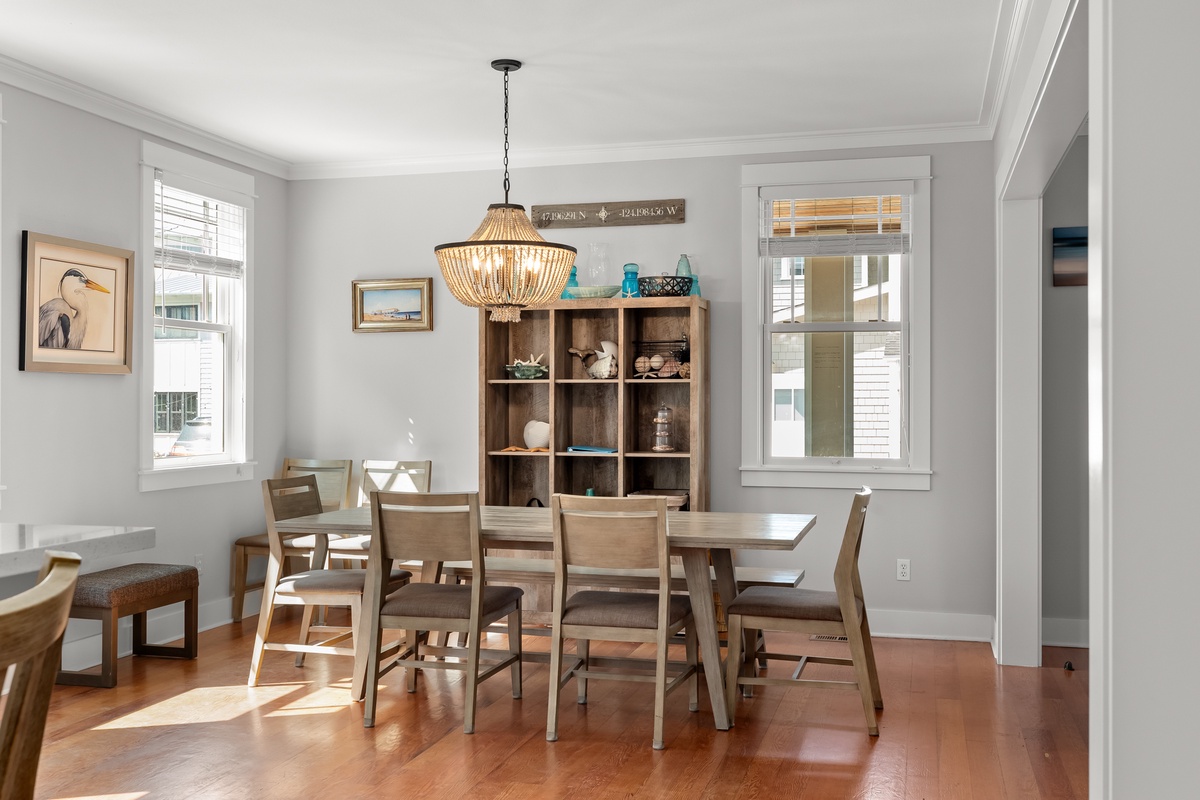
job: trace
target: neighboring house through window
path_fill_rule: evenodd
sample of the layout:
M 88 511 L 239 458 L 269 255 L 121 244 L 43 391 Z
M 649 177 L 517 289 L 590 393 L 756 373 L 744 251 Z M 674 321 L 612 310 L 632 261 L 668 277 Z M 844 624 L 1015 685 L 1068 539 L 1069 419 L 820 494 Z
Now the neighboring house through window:
M 749 412 L 743 415 L 742 485 L 848 487 L 866 484 L 883 488 L 927 489 L 929 483 L 929 158 L 907 158 L 752 165 L 743 167 L 743 403 Z
M 152 424 L 148 418 L 141 473 L 143 490 L 249 478 L 249 393 L 248 348 L 253 192 L 252 176 L 151 143 L 143 142 L 143 185 L 147 232 L 144 242 L 147 327 L 151 330 L 144 341 L 150 386 L 143 396 L 153 405 Z

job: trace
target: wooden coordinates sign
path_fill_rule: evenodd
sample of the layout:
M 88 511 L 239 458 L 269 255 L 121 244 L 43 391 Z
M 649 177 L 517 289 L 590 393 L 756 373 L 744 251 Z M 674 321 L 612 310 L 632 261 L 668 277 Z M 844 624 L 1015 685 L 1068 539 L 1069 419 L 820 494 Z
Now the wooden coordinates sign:
M 685 222 L 685 201 L 681 199 L 655 200 L 532 206 L 532 221 L 537 229 L 599 227 L 665 224 L 677 224 Z

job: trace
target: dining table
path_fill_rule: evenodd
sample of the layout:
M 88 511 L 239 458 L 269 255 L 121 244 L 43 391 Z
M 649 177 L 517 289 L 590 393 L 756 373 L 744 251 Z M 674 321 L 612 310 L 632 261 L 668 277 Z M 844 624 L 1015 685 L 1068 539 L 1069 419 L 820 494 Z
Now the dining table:
M 733 723 L 726 703 L 715 605 L 712 588 L 714 574 L 722 607 L 727 607 L 737 593 L 733 561 L 734 550 L 792 551 L 815 525 L 816 515 L 795 513 L 686 511 L 669 511 L 668 516 L 668 540 L 672 552 L 682 558 L 715 724 L 719 730 L 728 730 Z M 481 536 L 485 548 L 540 551 L 553 549 L 551 509 L 546 508 L 495 506 L 480 507 Z M 276 527 L 282 533 L 316 534 L 319 554 L 328 535 L 359 536 L 373 533 L 369 506 L 330 511 L 278 521 Z M 353 697 L 359 697 L 366 670 L 364 648 L 356 648 Z M 421 580 L 436 580 L 438 569 L 424 569 Z

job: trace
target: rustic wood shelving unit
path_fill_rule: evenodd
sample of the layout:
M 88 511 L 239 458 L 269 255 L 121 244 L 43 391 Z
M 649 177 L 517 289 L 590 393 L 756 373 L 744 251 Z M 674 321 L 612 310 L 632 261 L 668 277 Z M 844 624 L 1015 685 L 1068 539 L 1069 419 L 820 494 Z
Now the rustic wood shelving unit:
M 533 497 L 548 506 L 552 492 L 583 494 L 589 487 L 602 496 L 624 496 L 636 490 L 687 489 L 690 510 L 709 510 L 709 366 L 709 303 L 700 297 L 563 300 L 548 307 L 524 311 L 519 323 L 491 323 L 485 310 L 480 316 L 480 501 L 492 505 L 526 505 Z M 689 344 L 690 377 L 638 378 L 634 366 L 638 342 L 684 340 Z M 572 347 L 598 349 L 602 339 L 617 342 L 619 349 L 617 377 L 603 380 L 590 378 L 580 360 L 567 352 Z M 672 409 L 675 452 L 652 452 L 653 414 L 663 402 Z M 509 445 L 524 447 L 523 428 L 532 419 L 550 423 L 550 452 L 504 451 Z M 546 378 L 531 380 L 511 379 L 504 366 L 540 354 L 550 371 Z M 613 448 L 613 453 L 568 452 L 573 444 Z

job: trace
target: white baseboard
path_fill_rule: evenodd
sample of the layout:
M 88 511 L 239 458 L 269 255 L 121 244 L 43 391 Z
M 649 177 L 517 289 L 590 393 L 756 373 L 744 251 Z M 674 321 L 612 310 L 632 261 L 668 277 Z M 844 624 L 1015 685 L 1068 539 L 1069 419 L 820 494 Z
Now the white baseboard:
M 984 615 L 880 609 L 868 609 L 872 636 L 894 638 L 919 638 L 926 639 L 992 642 L 995 624 L 994 616 Z
M 1042 645 L 1069 647 L 1087 648 L 1089 644 L 1089 619 L 1051 618 L 1042 618 Z
M 91 668 L 101 663 L 101 644 L 100 621 L 71 619 L 69 623 L 63 647 L 62 656 L 64 668 L 75 671 Z M 184 627 L 183 604 L 179 603 L 163 609 L 155 609 L 148 612 L 147 625 L 147 642 L 154 644 L 160 644 L 182 639 Z M 198 604 L 198 630 L 208 630 L 231 622 L 231 598 L 224 597 Z M 118 620 L 118 656 L 123 657 L 132 654 L 132 615 Z M 246 594 L 246 613 L 257 614 L 261 601 L 261 591 Z

